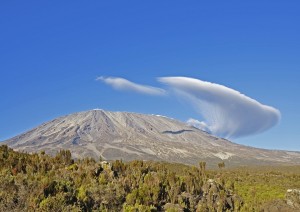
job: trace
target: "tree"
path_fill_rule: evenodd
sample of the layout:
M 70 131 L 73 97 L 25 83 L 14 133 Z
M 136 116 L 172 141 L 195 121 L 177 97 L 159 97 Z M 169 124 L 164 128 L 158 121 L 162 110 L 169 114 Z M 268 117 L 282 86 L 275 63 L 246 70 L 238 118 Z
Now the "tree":
M 223 160 L 222 162 L 218 163 L 219 170 L 220 169 L 221 169 L 225 168 L 225 164 Z

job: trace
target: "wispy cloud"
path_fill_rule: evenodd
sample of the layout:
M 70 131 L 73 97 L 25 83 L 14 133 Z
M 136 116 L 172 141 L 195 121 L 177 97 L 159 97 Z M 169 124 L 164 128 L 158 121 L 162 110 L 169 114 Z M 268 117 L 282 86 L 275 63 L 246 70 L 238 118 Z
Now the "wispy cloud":
M 158 78 L 158 81 L 166 85 L 168 89 L 168 92 L 161 88 L 138 84 L 123 78 L 113 77 L 99 77 L 95 80 L 101 81 L 111 86 L 115 89 L 123 91 L 125 90 L 150 95 L 162 96 L 175 94 L 180 99 L 186 101 L 191 104 L 193 109 L 201 115 L 204 120 L 202 122 L 195 119 L 189 119 L 187 123 L 194 126 L 218 136 L 226 138 L 235 138 L 257 134 L 265 131 L 276 125 L 279 121 L 281 117 L 280 111 L 270 106 L 264 105 L 253 99 L 235 90 L 222 85 L 204 81 L 198 79 L 185 77 L 164 77 Z
M 123 78 L 113 77 L 104 77 L 100 76 L 102 77 L 97 77 L 96 80 L 101 81 L 111 86 L 115 89 L 120 90 L 125 90 L 132 91 L 149 95 L 156 95 L 160 96 L 162 95 L 166 95 L 166 91 L 163 89 L 155 87 L 144 85 L 139 84 L 135 83 Z
M 211 133 L 206 123 L 202 121 L 197 120 L 192 118 L 189 118 L 186 122 L 188 125 L 193 126 L 209 133 Z
M 158 80 L 168 86 L 178 97 L 188 101 L 194 108 L 194 109 L 204 117 L 205 122 L 201 122 L 194 120 L 190 120 L 190 123 L 198 124 L 200 128 L 207 128 L 212 134 L 227 138 L 234 138 L 251 135 L 263 132 L 277 124 L 279 122 L 281 115 L 278 110 L 270 106 L 264 105 L 255 100 L 248 97 L 233 89 L 218 84 L 207 82 L 192 78 L 182 77 L 163 77 L 158 79 Z

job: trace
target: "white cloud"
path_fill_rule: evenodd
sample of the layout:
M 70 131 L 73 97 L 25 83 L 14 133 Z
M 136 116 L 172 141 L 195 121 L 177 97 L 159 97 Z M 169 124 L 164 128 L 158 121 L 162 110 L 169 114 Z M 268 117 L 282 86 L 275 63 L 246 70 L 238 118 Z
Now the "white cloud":
M 207 82 L 192 78 L 182 77 L 163 77 L 157 79 L 171 88 L 177 96 L 186 100 L 191 103 L 195 110 L 203 116 L 206 123 L 200 122 L 202 127 L 206 125 L 208 129 L 212 134 L 227 138 L 235 138 L 260 133 L 265 131 L 277 124 L 279 122 L 281 115 L 278 109 L 262 104 L 255 100 L 248 97 L 233 89 L 218 84 Z
M 192 118 L 189 119 L 185 122 L 189 125 L 197 128 L 207 132 L 210 133 L 211 133 L 206 123 L 202 121 L 197 120 Z
M 169 95 L 173 93 L 178 97 L 190 103 L 198 113 L 202 115 L 205 121 L 199 121 L 195 119 L 189 119 L 187 123 L 215 135 L 226 138 L 234 138 L 246 136 L 263 132 L 274 126 L 279 122 L 281 115 L 278 110 L 270 106 L 264 105 L 255 100 L 248 97 L 233 89 L 218 84 L 207 82 L 192 78 L 184 77 L 164 77 L 158 78 L 158 80 L 168 86 L 172 92 L 167 92 L 163 89 L 155 87 L 138 84 L 123 78 L 107 77 L 99 77 L 95 79 L 101 81 L 109 85 L 118 90 L 126 90 L 151 95 Z
M 111 86 L 115 89 L 120 90 L 125 90 L 132 91 L 145 94 L 152 95 L 165 95 L 166 93 L 167 92 L 163 89 L 155 87 L 143 85 L 135 83 L 123 78 L 111 77 L 99 77 L 95 80 L 101 81 Z

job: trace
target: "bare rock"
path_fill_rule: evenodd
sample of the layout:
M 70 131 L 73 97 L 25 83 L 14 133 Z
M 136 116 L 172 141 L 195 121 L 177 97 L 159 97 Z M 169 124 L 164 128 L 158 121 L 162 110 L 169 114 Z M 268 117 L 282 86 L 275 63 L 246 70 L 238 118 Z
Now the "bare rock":
M 231 166 L 250 165 L 300 164 L 300 152 L 279 151 L 254 148 L 236 144 L 224 139 L 213 136 L 208 133 L 179 121 L 159 115 L 151 115 L 123 112 L 113 112 L 101 110 L 89 110 L 60 117 L 45 123 L 29 131 L 2 142 L 15 150 L 30 152 L 39 152 L 44 151 L 49 154 L 55 155 L 61 149 L 66 149 L 70 150 L 74 158 L 78 158 L 91 157 L 96 159 L 113 160 L 123 159 L 124 161 L 137 160 L 150 160 L 174 162 L 188 164 L 197 164 L 201 161 L 206 161 L 208 166 L 214 166 L 224 160 L 227 167 Z

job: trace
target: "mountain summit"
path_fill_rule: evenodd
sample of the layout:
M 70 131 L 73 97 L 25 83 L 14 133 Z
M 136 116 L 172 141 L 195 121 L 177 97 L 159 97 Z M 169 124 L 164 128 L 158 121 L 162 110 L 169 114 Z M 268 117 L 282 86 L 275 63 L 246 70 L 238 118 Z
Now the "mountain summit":
M 259 149 L 236 144 L 224 139 L 213 136 L 205 132 L 181 122 L 173 119 L 158 115 L 151 115 L 123 112 L 111 112 L 98 109 L 76 113 L 64 116 L 45 123 L 29 131 L 5 141 L 3 143 L 16 150 L 30 152 L 38 152 L 43 150 L 50 154 L 54 154 L 61 149 L 69 149 L 72 153 L 73 157 L 78 158 L 86 157 L 101 158 L 108 160 L 122 159 L 126 161 L 135 159 L 150 160 L 159 160 L 189 164 L 196 164 L 200 161 L 207 161 L 209 165 L 213 165 L 223 160 L 228 166 L 253 165 L 300 164 L 300 152 Z

